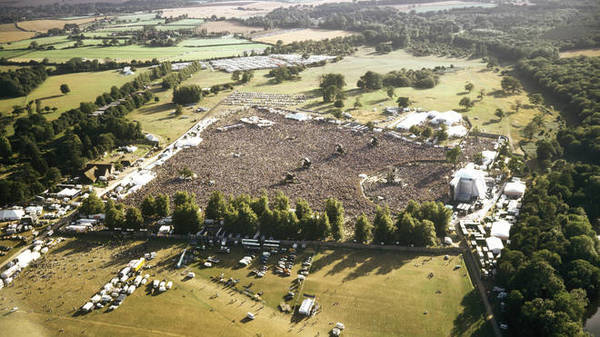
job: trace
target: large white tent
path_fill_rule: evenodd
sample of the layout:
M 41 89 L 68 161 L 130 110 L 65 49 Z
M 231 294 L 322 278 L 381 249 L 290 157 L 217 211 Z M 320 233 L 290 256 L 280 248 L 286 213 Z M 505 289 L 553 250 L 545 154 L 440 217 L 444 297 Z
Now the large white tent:
M 470 167 L 466 167 L 456 172 L 450 183 L 453 193 L 454 200 L 461 201 L 469 201 L 473 199 L 480 199 L 484 198 L 486 193 L 485 172 Z
M 496 237 L 489 237 L 485 239 L 489 251 L 496 255 L 500 254 L 501 251 L 504 247 L 502 240 Z
M 498 238 L 502 240 L 508 240 L 510 235 L 510 229 L 512 225 L 511 223 L 503 219 L 498 220 L 492 223 L 491 232 L 491 236 L 497 237 Z
M 7 209 L 3 210 L 0 210 L 0 221 L 11 221 L 20 220 L 25 214 L 25 212 L 21 209 Z

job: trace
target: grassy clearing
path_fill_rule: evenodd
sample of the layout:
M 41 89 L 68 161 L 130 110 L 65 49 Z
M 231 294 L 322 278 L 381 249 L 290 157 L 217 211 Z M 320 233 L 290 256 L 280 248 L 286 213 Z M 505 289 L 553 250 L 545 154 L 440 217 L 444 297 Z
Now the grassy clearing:
M 600 48 L 597 48 L 593 49 L 573 50 L 562 52 L 560 53 L 560 57 L 563 58 L 575 57 L 582 56 L 592 57 L 596 57 L 600 56 Z
M 157 103 L 152 102 L 126 115 L 128 119 L 140 122 L 144 131 L 151 133 L 159 137 L 162 142 L 166 142 L 173 141 L 196 123 L 205 114 L 193 112 L 191 108 L 185 108 L 183 114 L 177 117 L 172 114 L 176 106 L 172 103 L 172 90 L 161 90 L 158 85 L 154 91 L 156 96 L 161 100 Z M 210 87 L 216 84 L 224 84 L 230 82 L 231 75 L 221 72 L 212 72 L 205 70 L 197 73 L 183 83 L 184 85 L 191 84 L 199 85 L 202 87 Z M 230 93 L 229 91 L 224 91 L 216 95 L 212 94 L 204 98 L 196 105 L 202 107 L 211 108 L 216 105 Z
M 325 336 L 331 328 L 330 322 L 342 321 L 346 326 L 345 336 L 409 336 L 470 335 L 491 336 L 483 323 L 481 306 L 463 269 L 452 270 L 455 264 L 462 264 L 459 256 L 451 256 L 448 262 L 441 256 L 417 256 L 409 254 L 343 250 L 322 252 L 316 255 L 312 271 L 306 282 L 303 293 L 316 293 L 323 312 L 309 319 L 280 313 L 275 309 L 290 286 L 304 257 L 313 252 L 309 250 L 299 255 L 291 277 L 280 277 L 269 271 L 262 280 L 249 276 L 250 268 L 239 269 L 235 266 L 244 253 L 235 248 L 231 255 L 218 255 L 222 262 L 212 269 L 199 269 L 196 264 L 183 270 L 175 270 L 173 260 L 184 248 L 183 244 L 160 241 L 100 242 L 71 238 L 47 255 L 40 267 L 30 267 L 8 288 L 2 290 L 0 324 L 9 336 L 42 336 L 54 335 L 60 330 L 60 336 L 98 336 L 174 336 L 191 335 L 214 336 Z M 117 310 L 110 312 L 101 309 L 85 315 L 74 315 L 75 311 L 117 273 L 129 260 L 149 251 L 157 251 L 157 258 L 150 263 L 155 266 L 146 272 L 154 279 L 168 279 L 174 282 L 174 288 L 157 296 L 147 295 L 145 289 L 137 289 Z M 260 303 L 211 281 L 209 277 L 221 274 L 240 279 L 238 289 L 253 283 L 250 289 L 255 292 L 262 290 L 264 303 Z M 242 321 L 248 311 L 256 313 L 256 320 L 249 322 Z M 196 278 L 189 280 L 183 278 L 189 269 L 196 272 Z M 6 315 L 7 309 L 19 306 L 18 312 Z M 269 265 L 276 263 L 276 258 L 271 258 Z M 427 275 L 432 272 L 435 276 L 429 280 Z M 200 255 L 214 254 L 209 251 Z
M 280 32 L 275 32 L 256 37 L 252 40 L 259 42 L 274 44 L 281 40 L 284 44 L 288 44 L 294 42 L 309 40 L 318 40 L 331 39 L 337 37 L 344 37 L 354 34 L 351 32 L 340 30 L 307 29 L 298 29 L 296 30 L 284 30 Z
M 94 101 L 98 95 L 110 90 L 113 85 L 119 87 L 125 83 L 131 81 L 134 77 L 121 75 L 118 71 L 112 70 L 111 71 L 80 73 L 67 74 L 48 77 L 46 81 L 33 91 L 27 96 L 0 100 L 0 111 L 10 113 L 15 105 L 25 106 L 30 101 L 37 99 L 42 99 L 42 107 L 47 106 L 59 108 L 55 113 L 49 113 L 44 115 L 49 121 L 58 118 L 62 112 L 72 108 L 79 107 L 79 102 L 90 101 Z M 60 91 L 60 85 L 64 83 L 68 84 L 71 90 L 67 95 L 63 95 Z

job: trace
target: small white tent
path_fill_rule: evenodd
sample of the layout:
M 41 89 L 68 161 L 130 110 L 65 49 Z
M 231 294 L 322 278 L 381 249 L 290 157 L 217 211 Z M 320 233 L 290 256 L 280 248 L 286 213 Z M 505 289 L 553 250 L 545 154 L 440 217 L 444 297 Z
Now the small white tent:
M 461 201 L 469 201 L 473 199 L 480 199 L 485 197 L 486 190 L 485 177 L 485 172 L 468 167 L 466 167 L 456 172 L 450 183 L 453 193 L 454 200 Z

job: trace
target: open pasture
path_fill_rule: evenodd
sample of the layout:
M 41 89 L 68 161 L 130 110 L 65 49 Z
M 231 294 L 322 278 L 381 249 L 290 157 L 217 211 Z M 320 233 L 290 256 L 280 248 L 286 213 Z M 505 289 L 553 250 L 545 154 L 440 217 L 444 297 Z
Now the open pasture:
M 436 11 L 440 11 L 456 9 L 469 8 L 474 7 L 487 8 L 496 7 L 496 4 L 480 2 L 460 1 L 439 1 L 437 2 L 433 1 L 429 3 L 410 4 L 392 5 L 388 7 L 393 7 L 401 11 L 406 12 L 414 11 L 417 13 L 422 13 Z
M 330 39 L 338 37 L 345 37 L 353 34 L 351 32 L 340 30 L 307 29 L 294 29 L 292 30 L 284 30 L 267 33 L 263 35 L 259 35 L 255 38 L 253 38 L 254 41 L 272 44 L 276 44 L 280 39 L 285 44 L 308 40 L 321 40 Z
M 49 76 L 44 83 L 31 92 L 28 96 L 15 98 L 3 99 L 0 100 L 0 111 L 10 113 L 15 105 L 24 106 L 30 101 L 38 99 L 42 99 L 42 106 L 57 107 L 56 112 L 51 112 L 43 115 L 49 120 L 57 119 L 63 111 L 78 107 L 80 102 L 90 101 L 94 101 L 98 95 L 110 90 L 113 85 L 119 87 L 125 83 L 132 80 L 133 76 L 125 76 L 114 70 L 109 71 L 65 74 L 54 76 Z M 70 87 L 71 92 L 65 95 L 60 92 L 60 84 L 66 84 Z
M 203 269 L 195 262 L 180 271 L 174 268 L 176 258 L 186 245 L 179 243 L 159 240 L 139 241 L 68 239 L 35 264 L 26 269 L 11 286 L 3 289 L 0 299 L 0 326 L 6 327 L 1 332 L 11 336 L 53 336 L 113 336 L 117 335 L 140 336 L 238 336 L 245 337 L 266 336 L 325 336 L 331 328 L 331 322 L 343 322 L 346 326 L 345 336 L 381 336 L 402 335 L 419 336 L 446 335 L 467 336 L 474 332 L 489 337 L 487 326 L 483 323 L 481 305 L 476 297 L 459 255 L 450 255 L 448 261 L 441 256 L 420 256 L 409 253 L 350 250 L 325 250 L 316 254 L 302 293 L 315 294 L 323 310 L 312 318 L 280 313 L 276 308 L 287 292 L 305 256 L 313 254 L 311 249 L 300 252 L 291 277 L 280 277 L 269 270 L 262 280 L 249 275 L 251 268 L 237 268 L 237 261 L 245 254 L 239 249 L 233 249 L 230 255 L 216 255 L 222 261 L 213 268 Z M 101 308 L 84 315 L 76 314 L 77 309 L 92 296 L 130 260 L 151 251 L 158 253 L 156 258 L 148 263 L 154 267 L 143 272 L 151 275 L 150 279 L 164 279 L 173 281 L 173 288 L 160 295 L 149 295 L 146 288 L 137 289 L 119 308 L 111 312 Z M 264 291 L 263 302 L 256 302 L 234 290 L 210 279 L 221 274 L 238 279 L 237 290 L 245 286 L 253 292 Z M 252 321 L 243 320 L 247 312 L 254 312 L 257 318 Z M 192 280 L 184 278 L 189 270 L 197 274 Z M 201 259 L 215 252 L 208 250 L 199 254 Z M 267 264 L 274 265 L 279 255 L 274 255 Z M 19 308 L 16 312 L 8 313 L 15 306 Z M 462 265 L 459 269 L 453 270 L 454 265 Z

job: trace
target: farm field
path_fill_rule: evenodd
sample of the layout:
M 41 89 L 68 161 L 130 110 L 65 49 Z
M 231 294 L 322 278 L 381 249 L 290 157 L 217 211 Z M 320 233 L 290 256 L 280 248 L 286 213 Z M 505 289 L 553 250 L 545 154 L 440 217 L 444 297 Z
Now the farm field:
M 49 336 L 60 332 L 60 336 L 112 336 L 126 334 L 130 336 L 179 336 L 183 335 L 212 336 L 307 336 L 326 335 L 331 328 L 330 322 L 344 321 L 347 336 L 383 336 L 396 335 L 429 336 L 437 332 L 453 330 L 453 335 L 467 335 L 475 330 L 483 336 L 490 335 L 483 324 L 480 304 L 471 298 L 472 286 L 464 268 L 452 270 L 455 264 L 463 265 L 459 256 L 450 256 L 450 261 L 444 261 L 442 256 L 418 256 L 406 253 L 392 253 L 342 250 L 317 252 L 313 266 L 315 270 L 307 278 L 303 293 L 315 293 L 322 306 L 322 313 L 308 319 L 279 312 L 276 308 L 295 277 L 280 277 L 270 272 L 261 280 L 248 276 L 249 268 L 236 269 L 237 262 L 244 254 L 237 248 L 229 255 L 217 255 L 222 261 L 216 268 L 201 269 L 195 264 L 180 270 L 174 269 L 174 259 L 186 246 L 166 241 L 100 241 L 84 239 L 68 239 L 38 263 L 26 269 L 13 285 L 2 290 L 0 324 L 7 335 Z M 101 309 L 85 315 L 76 315 L 75 311 L 102 287 L 130 260 L 150 251 L 157 252 L 157 258 L 149 263 L 155 267 L 145 272 L 151 275 L 151 279 L 166 279 L 174 282 L 173 289 L 156 296 L 148 295 L 145 289 L 139 289 L 127 298 L 119 308 L 112 312 Z M 240 279 L 239 289 L 252 283 L 251 291 L 264 290 L 263 303 L 254 301 L 232 289 L 211 281 L 210 277 L 221 274 Z M 295 276 L 304 255 L 314 253 L 308 249 L 300 254 L 293 271 Z M 247 312 L 256 313 L 256 320 L 248 322 L 243 320 Z M 196 271 L 196 278 L 187 280 L 183 277 L 189 271 Z M 20 309 L 9 315 L 6 310 L 16 306 Z M 202 251 L 202 258 L 213 253 Z M 368 328 L 377 326 L 378 334 Z M 434 277 L 427 279 L 428 273 L 434 273 Z M 386 311 L 380 310 L 372 311 L 385 306 Z M 272 257 L 269 264 L 276 263 Z
M 27 96 L 0 100 L 0 111 L 7 112 L 12 111 L 14 105 L 24 106 L 30 101 L 37 99 L 42 99 L 42 107 L 47 106 L 59 108 L 55 113 L 51 112 L 45 115 L 46 119 L 51 120 L 58 118 L 63 111 L 78 107 L 80 102 L 90 101 L 94 101 L 96 97 L 104 92 L 109 91 L 113 85 L 119 87 L 125 83 L 133 80 L 133 76 L 125 76 L 114 70 L 109 71 L 66 74 L 54 76 L 49 76 L 46 81 L 34 90 Z M 64 83 L 70 86 L 71 92 L 64 96 L 60 90 L 60 85 Z
M 14 61 L 26 61 L 33 60 L 40 61 L 47 57 L 50 62 L 64 62 L 74 57 L 80 57 L 90 59 L 104 60 L 108 58 L 118 61 L 143 60 L 149 60 L 156 58 L 162 61 L 167 60 L 177 61 L 178 60 L 188 60 L 205 59 L 219 57 L 236 56 L 241 54 L 245 51 L 256 50 L 262 51 L 267 45 L 256 43 L 251 43 L 246 40 L 239 39 L 239 44 L 233 44 L 229 43 L 223 46 L 189 47 L 176 46 L 174 47 L 148 47 L 137 45 L 104 47 L 98 46 L 87 46 L 79 48 L 60 49 L 52 50 L 0 50 L 0 57 L 4 57 Z M 89 40 L 97 44 L 101 44 L 101 40 Z M 213 40 L 218 43 L 221 39 L 206 39 Z M 213 42 L 208 41 L 204 43 L 209 44 Z M 25 40 L 22 44 L 28 44 Z
M 201 24 L 198 28 L 201 29 L 206 29 L 207 33 L 218 32 L 228 32 L 233 34 L 238 33 L 246 34 L 256 32 L 262 32 L 265 30 L 259 27 L 246 26 L 239 23 L 235 21 L 208 21 Z
M 17 41 L 30 38 L 36 34 L 33 32 L 28 32 L 22 31 L 16 28 L 15 24 L 0 24 L 0 43 L 10 42 Z
M 407 96 L 414 102 L 413 106 L 431 110 L 444 111 L 453 109 L 459 111 L 463 109 L 457 104 L 464 95 L 475 99 L 481 89 L 485 90 L 484 101 L 478 101 L 475 106 L 465 113 L 474 125 L 478 126 L 483 131 L 508 135 L 514 144 L 522 139 L 521 130 L 534 116 L 538 109 L 528 105 L 527 93 L 505 96 L 501 91 L 501 75 L 488 70 L 480 60 L 473 60 L 436 57 L 437 56 L 415 57 L 402 50 L 383 55 L 372 53 L 370 49 L 362 48 L 354 55 L 346 57 L 337 63 L 329 63 L 323 67 L 309 68 L 302 72 L 300 81 L 287 81 L 276 85 L 271 83 L 269 78 L 265 77 L 267 70 L 257 71 L 252 82 L 244 87 L 243 91 L 274 93 L 305 94 L 311 98 L 301 107 L 313 110 L 325 112 L 332 108 L 332 104 L 323 104 L 317 88 L 321 74 L 334 73 L 344 74 L 347 85 L 345 89 L 346 94 L 345 107 L 358 120 L 362 122 L 385 119 L 382 111 L 387 106 L 396 106 L 395 99 L 399 96 Z M 356 85 L 357 80 L 368 70 L 383 73 L 403 68 L 410 69 L 433 68 L 437 66 L 456 67 L 455 71 L 441 75 L 439 84 L 431 89 L 396 88 L 394 100 L 389 98 L 384 90 L 365 92 L 358 89 Z M 510 114 L 501 121 L 494 115 L 496 109 L 501 107 L 505 111 L 514 111 L 513 106 L 518 99 L 524 106 L 516 113 Z M 464 90 L 464 86 L 469 81 L 476 86 L 470 94 Z M 364 107 L 355 110 L 352 108 L 357 96 Z
M 195 123 L 206 114 L 193 112 L 191 108 L 185 108 L 183 114 L 178 117 L 171 114 L 175 110 L 175 106 L 172 102 L 172 90 L 163 90 L 158 86 L 154 91 L 155 95 L 161 100 L 157 103 L 150 102 L 142 107 L 129 113 L 126 117 L 131 120 L 139 121 L 142 125 L 144 131 L 158 136 L 162 142 L 168 142 L 174 140 L 195 124 Z M 211 72 L 207 69 L 196 73 L 189 79 L 183 82 L 184 85 L 195 84 L 204 88 L 219 84 L 223 84 L 231 82 L 231 75 L 221 72 Z M 196 105 L 208 108 L 212 108 L 232 92 L 230 91 L 223 91 L 216 95 L 212 94 L 204 98 Z
M 583 56 L 592 57 L 596 57 L 600 56 L 600 49 L 585 49 L 581 50 L 574 50 L 562 52 L 561 51 L 560 56 L 561 58 L 565 58 Z
M 35 20 L 18 22 L 17 24 L 21 29 L 29 31 L 38 32 L 46 32 L 50 29 L 54 28 L 58 28 L 62 29 L 65 24 L 77 24 L 79 25 L 95 21 L 98 18 L 94 17 L 83 18 L 70 20 Z
M 309 40 L 321 40 L 352 35 L 352 32 L 340 30 L 307 29 L 298 29 L 294 30 L 287 30 L 277 31 L 263 35 L 260 35 L 252 40 L 265 43 L 276 44 L 280 39 L 284 44 L 288 44 L 294 42 Z

